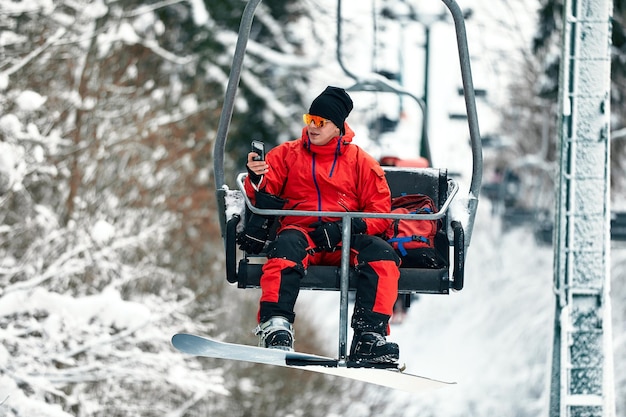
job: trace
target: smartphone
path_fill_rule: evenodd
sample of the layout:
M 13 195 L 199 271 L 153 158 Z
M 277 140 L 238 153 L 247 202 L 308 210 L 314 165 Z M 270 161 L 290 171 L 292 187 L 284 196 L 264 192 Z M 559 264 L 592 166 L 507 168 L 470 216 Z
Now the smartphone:
M 265 147 L 263 142 L 261 141 L 253 140 L 251 144 L 251 151 L 256 153 L 260 156 L 254 158 L 255 161 L 261 161 L 265 159 Z

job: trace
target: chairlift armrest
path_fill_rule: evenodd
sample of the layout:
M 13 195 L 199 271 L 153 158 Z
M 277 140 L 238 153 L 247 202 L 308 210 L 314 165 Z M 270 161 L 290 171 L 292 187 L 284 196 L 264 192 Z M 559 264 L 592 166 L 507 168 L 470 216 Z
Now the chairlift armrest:
M 226 223 L 226 229 L 224 242 L 225 244 L 225 255 L 226 277 L 228 282 L 233 283 L 238 281 L 237 273 L 236 258 L 237 249 L 236 244 L 236 229 L 241 217 L 238 215 L 233 215 Z
M 453 273 L 453 282 L 452 289 L 459 291 L 463 288 L 464 282 L 465 247 L 465 238 L 462 223 L 458 221 L 452 221 L 451 226 L 453 230 L 454 241 L 453 242 L 453 264 L 454 268 Z

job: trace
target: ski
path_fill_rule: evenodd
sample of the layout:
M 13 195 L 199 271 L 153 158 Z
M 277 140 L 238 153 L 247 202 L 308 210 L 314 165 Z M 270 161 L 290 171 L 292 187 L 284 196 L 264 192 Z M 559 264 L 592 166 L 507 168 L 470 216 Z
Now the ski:
M 375 366 L 363 366 L 358 363 L 350 362 L 341 367 L 338 359 L 306 353 L 263 348 L 252 346 L 217 341 L 209 338 L 191 334 L 178 333 L 172 337 L 172 345 L 178 350 L 184 353 L 196 356 L 240 361 L 291 368 L 332 375 L 414 393 L 445 387 L 455 384 L 404 372 L 396 367 L 391 368 L 387 365 Z

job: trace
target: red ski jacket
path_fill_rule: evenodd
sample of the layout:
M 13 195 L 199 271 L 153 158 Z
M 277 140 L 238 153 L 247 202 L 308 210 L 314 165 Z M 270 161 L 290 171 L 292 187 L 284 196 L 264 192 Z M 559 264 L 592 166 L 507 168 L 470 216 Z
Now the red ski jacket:
M 391 209 L 391 194 L 382 169 L 376 160 L 356 145 L 351 143 L 355 133 L 345 123 L 345 134 L 334 138 L 326 145 L 320 146 L 311 144 L 308 138 L 308 127 L 303 128 L 301 138 L 284 143 L 270 150 L 265 156 L 270 169 L 258 185 L 259 189 L 287 200 L 284 209 L 321 211 L 340 211 L 389 213 Z M 312 223 L 320 220 L 320 217 L 304 217 L 288 216 L 280 219 L 281 223 L 279 231 L 288 226 L 295 225 L 306 228 Z M 390 219 L 366 218 L 367 234 L 376 235 L 384 232 L 390 224 Z M 254 189 L 248 176 L 245 182 L 246 193 L 254 202 Z M 322 217 L 321 221 L 334 221 L 338 218 Z

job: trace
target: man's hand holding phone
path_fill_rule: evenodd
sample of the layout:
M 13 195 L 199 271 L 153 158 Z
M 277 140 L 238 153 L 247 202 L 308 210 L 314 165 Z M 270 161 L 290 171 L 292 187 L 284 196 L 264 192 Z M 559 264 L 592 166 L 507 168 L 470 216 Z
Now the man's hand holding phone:
M 265 160 L 265 147 L 263 142 L 255 140 L 253 140 L 251 144 L 251 152 L 256 153 L 256 155 L 253 159 L 256 161 L 261 161 Z
M 265 147 L 263 142 L 254 140 L 251 145 L 251 151 L 248 155 L 247 168 L 251 181 L 255 184 L 259 184 L 261 178 L 264 174 L 268 172 L 269 167 L 265 161 Z

